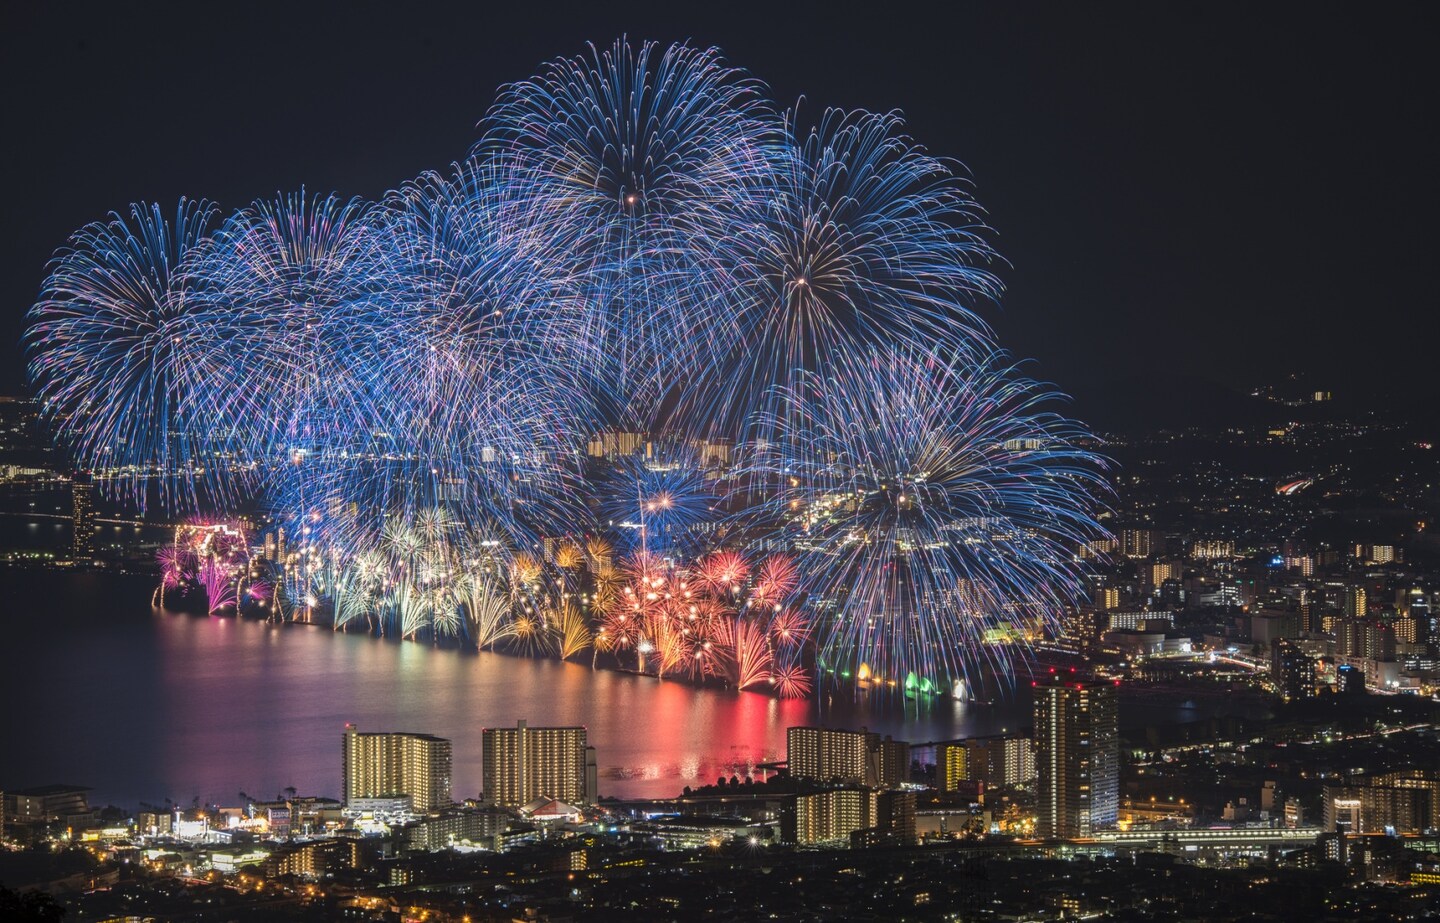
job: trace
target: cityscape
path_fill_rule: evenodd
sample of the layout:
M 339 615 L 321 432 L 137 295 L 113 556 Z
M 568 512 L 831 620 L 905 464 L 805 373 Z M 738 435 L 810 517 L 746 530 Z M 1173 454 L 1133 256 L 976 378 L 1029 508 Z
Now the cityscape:
M 457 114 L 473 131 L 409 180 L 365 165 L 358 197 L 305 186 L 311 168 L 264 161 L 287 191 L 216 206 L 201 188 L 149 182 L 104 193 L 39 266 L 18 261 L 17 363 L 0 402 L 0 583 L 11 598 L 0 734 L 0 916 L 7 920 L 177 921 L 966 920 L 1414 920 L 1440 918 L 1440 459 L 1423 361 L 1372 374 L 1322 312 L 1287 344 L 1215 349 L 1197 315 L 1180 341 L 1142 327 L 1086 334 L 1156 353 L 1139 377 L 1076 371 L 1024 283 L 1037 254 L 1023 236 L 1013 254 L 993 227 L 1047 219 L 988 200 L 985 164 L 962 166 L 967 135 L 923 130 L 942 97 L 898 78 L 862 98 L 718 19 L 695 18 L 682 42 L 638 40 L 590 10 L 560 29 L 516 13 L 517 56 Z M 1280 79 L 1243 37 L 1229 39 L 1251 80 Z M 980 30 L 1011 14 L 979 5 L 954 14 Z M 368 9 L 344 27 L 377 37 L 393 23 Z M 407 164 L 437 147 L 393 137 Z M 445 68 L 428 39 L 404 53 Z M 1305 28 L 1335 35 L 1328 13 Z

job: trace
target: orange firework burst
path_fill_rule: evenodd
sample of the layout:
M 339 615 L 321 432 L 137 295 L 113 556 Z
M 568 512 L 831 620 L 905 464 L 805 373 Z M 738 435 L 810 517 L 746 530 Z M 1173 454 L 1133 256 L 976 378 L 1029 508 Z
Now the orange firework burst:
M 557 550 L 555 556 L 555 565 L 564 570 L 572 570 L 581 567 L 585 562 L 585 555 L 578 545 L 565 541 Z
M 585 552 L 590 568 L 597 573 L 611 569 L 613 555 L 613 546 L 601 537 L 592 537 L 585 542 Z
M 722 677 L 739 689 L 781 688 L 774 684 L 778 660 L 790 664 L 784 689 L 794 690 L 805 675 L 798 656 L 810 629 L 800 611 L 786 605 L 796 586 L 795 566 L 786 556 L 773 556 L 752 573 L 757 585 L 751 591 L 752 567 L 742 554 L 729 550 L 712 553 L 697 563 L 691 572 L 668 558 L 640 552 L 625 559 L 602 593 L 598 579 L 595 601 L 601 619 L 594 640 L 594 649 L 617 653 L 633 651 L 639 668 L 659 676 L 685 674 L 698 678 Z
M 521 553 L 515 555 L 511 563 L 512 580 L 515 584 L 530 585 L 538 582 L 541 574 L 541 565 L 532 555 Z
M 677 668 L 689 667 L 692 657 L 693 639 L 688 635 L 683 626 L 664 614 L 657 614 L 646 627 L 646 639 L 653 649 L 653 658 L 657 673 L 661 678 L 668 672 L 678 672 Z

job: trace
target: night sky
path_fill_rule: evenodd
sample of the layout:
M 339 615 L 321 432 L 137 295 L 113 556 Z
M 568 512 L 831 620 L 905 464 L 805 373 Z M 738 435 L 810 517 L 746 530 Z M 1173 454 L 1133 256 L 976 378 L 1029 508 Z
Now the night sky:
M 1434 33 L 1423 6 L 1311 6 L 946 4 L 667 4 L 650 10 L 618 3 L 423 6 L 410 4 L 292 2 L 281 4 L 7 4 L 0 20 L 0 60 L 5 88 L 0 335 L 15 345 L 50 254 L 72 230 L 132 201 L 208 197 L 228 209 L 295 187 L 375 197 L 409 177 L 464 156 L 499 85 L 532 74 L 542 61 L 619 37 L 716 44 L 787 103 L 803 95 L 811 112 L 827 106 L 905 111 L 912 135 L 932 152 L 967 164 L 1009 267 L 1003 311 L 987 313 L 1014 354 L 1036 359 L 1030 370 L 1077 395 L 1079 413 L 1109 424 L 1128 412 L 1171 424 L 1216 384 L 1239 389 L 1294 371 L 1341 394 L 1425 406 L 1436 396 L 1430 220 L 1437 212 Z M 21 387 L 18 346 L 10 344 L 0 381 L 5 392 Z

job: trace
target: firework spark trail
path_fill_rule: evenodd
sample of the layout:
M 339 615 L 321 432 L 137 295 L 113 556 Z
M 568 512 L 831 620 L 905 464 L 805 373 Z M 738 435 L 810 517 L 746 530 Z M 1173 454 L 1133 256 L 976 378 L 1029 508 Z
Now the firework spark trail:
M 745 689 L 770 681 L 773 661 L 768 634 L 762 626 L 750 620 L 737 616 L 732 619 L 726 638 L 735 666 L 735 681 L 737 688 Z
M 201 562 L 197 572 L 197 581 L 205 593 L 208 613 L 213 615 L 238 603 L 236 576 L 233 566 L 224 561 L 209 557 Z
M 466 616 L 468 629 L 471 641 L 479 650 L 491 649 L 513 635 L 513 625 L 510 619 L 511 608 L 504 595 L 496 590 L 490 576 L 472 572 L 462 583 L 462 592 L 459 598 Z
M 568 602 L 563 604 L 558 615 L 551 624 L 556 634 L 556 645 L 560 659 L 568 660 L 590 649 L 593 643 L 593 635 L 587 619 L 576 605 Z

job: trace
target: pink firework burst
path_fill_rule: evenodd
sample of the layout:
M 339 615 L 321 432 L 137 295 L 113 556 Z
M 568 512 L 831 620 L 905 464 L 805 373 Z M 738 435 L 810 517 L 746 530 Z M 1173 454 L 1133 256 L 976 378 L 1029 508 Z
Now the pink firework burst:
M 799 663 L 780 666 L 773 672 L 772 681 L 777 694 L 783 698 L 802 698 L 808 696 L 813 688 L 810 676 Z
M 777 554 L 771 556 L 764 561 L 760 569 L 756 585 L 752 595 L 752 603 L 776 606 L 785 604 L 798 583 L 798 572 L 793 560 L 787 555 Z
M 739 590 L 749 573 L 749 565 L 740 553 L 732 551 L 720 551 L 709 555 L 700 562 L 697 577 L 702 587 L 710 593 L 721 597 Z

